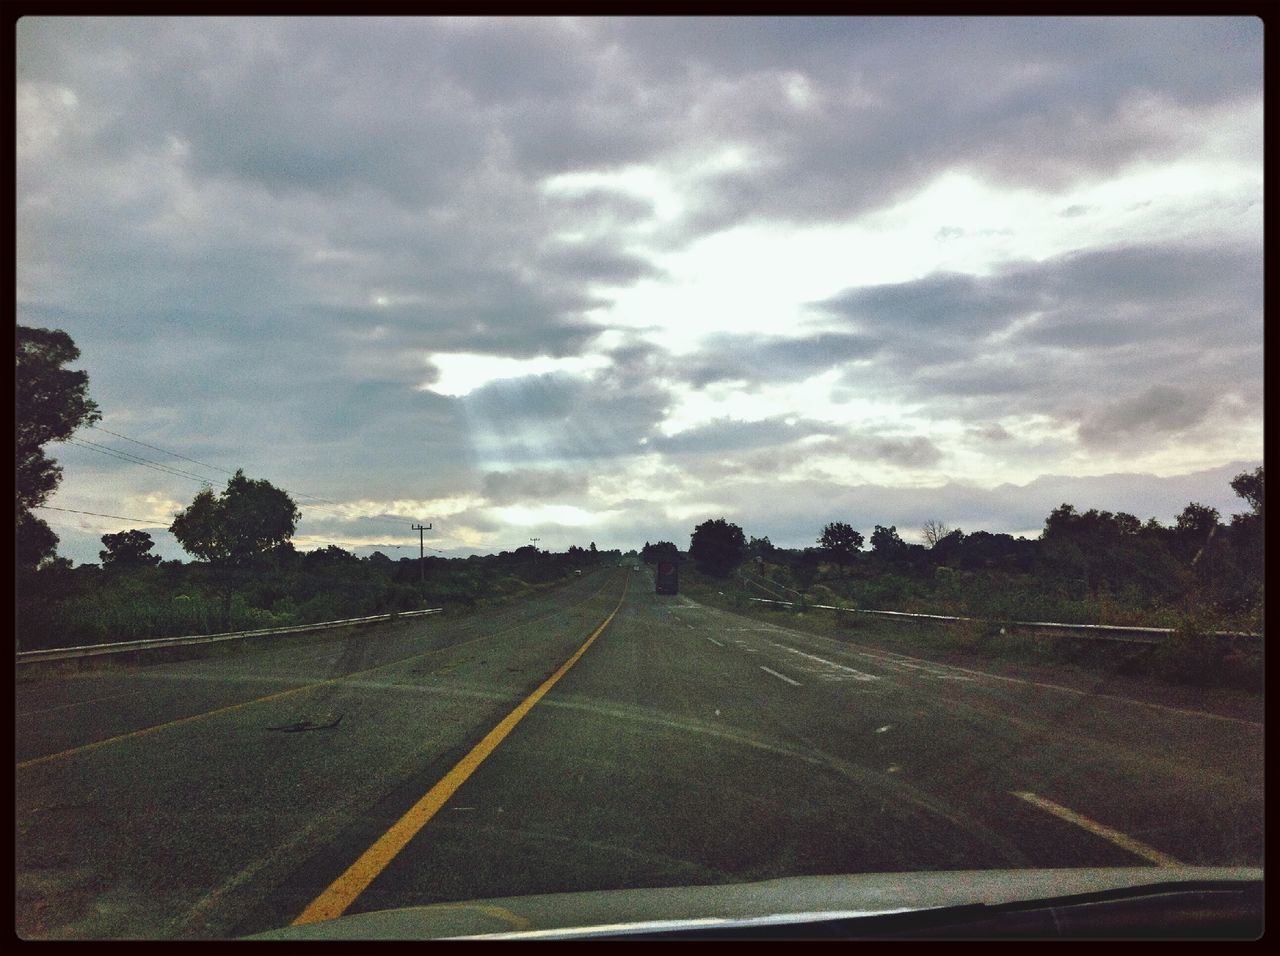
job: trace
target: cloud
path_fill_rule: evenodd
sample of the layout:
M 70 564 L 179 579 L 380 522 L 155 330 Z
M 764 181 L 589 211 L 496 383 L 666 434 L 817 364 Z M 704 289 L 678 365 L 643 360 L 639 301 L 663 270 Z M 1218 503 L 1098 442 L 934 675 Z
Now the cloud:
M 813 310 L 842 320 L 852 332 L 875 337 L 880 344 L 876 366 L 846 378 L 850 383 L 867 381 L 944 417 L 960 416 L 974 422 L 1021 414 L 1045 414 L 1069 426 L 1081 426 L 1081 438 L 1097 446 L 1104 434 L 1128 428 L 1132 418 L 1185 425 L 1200 421 L 1222 395 L 1236 395 L 1244 403 L 1261 389 L 1261 249 L 1240 245 L 1133 244 L 1069 254 L 1042 262 L 1007 264 L 987 276 L 933 275 L 908 282 L 852 289 L 813 305 Z M 1152 406 L 1171 403 L 1179 410 L 1162 418 Z M 1103 410 L 1099 385 L 1104 382 L 1113 411 Z M 1180 383 L 1178 395 L 1157 390 L 1170 380 Z
M 834 427 L 820 422 L 777 418 L 755 421 L 739 421 L 721 419 L 668 436 L 656 436 L 647 442 L 647 449 L 668 454 L 684 454 L 707 455 L 770 446 L 786 445 L 805 437 L 818 434 L 830 434 Z
M 671 405 L 671 397 L 666 388 L 610 365 L 588 376 L 561 373 L 505 379 L 487 384 L 459 400 L 468 422 L 472 444 L 480 461 L 494 464 L 615 459 L 643 453 L 641 441 L 651 435 Z
M 719 334 L 708 337 L 698 351 L 673 363 L 671 373 L 699 388 L 721 381 L 744 380 L 752 386 L 772 382 L 802 380 L 848 362 L 872 358 L 880 348 L 880 340 L 874 335 L 821 332 L 797 337 L 770 336 L 741 334 Z
M 484 475 L 481 492 L 494 504 L 508 504 L 524 501 L 550 501 L 584 495 L 589 486 L 587 476 L 561 470 L 519 470 L 508 472 L 491 472 Z
M 1079 428 L 1080 439 L 1088 445 L 1105 445 L 1125 441 L 1136 432 L 1168 433 L 1181 431 L 1204 420 L 1212 405 L 1212 397 L 1166 386 L 1155 386 L 1136 396 L 1109 404 L 1082 423 Z
M 994 442 L 998 443 L 1011 441 L 1014 437 L 1008 430 L 998 423 L 989 423 L 984 425 L 972 426 L 969 430 L 971 434 L 985 442 Z
M 670 20 L 609 24 L 625 50 L 647 65 L 649 81 L 671 87 L 670 101 L 680 103 L 687 84 L 698 81 L 705 91 L 692 111 L 705 134 L 741 144 L 759 158 L 747 167 L 728 171 L 703 185 L 691 228 L 708 231 L 759 219 L 826 220 L 842 218 L 890 203 L 947 168 L 968 168 L 994 182 L 1052 190 L 1115 172 L 1129 163 L 1162 159 L 1185 147 L 1195 134 L 1178 120 L 1189 112 L 1229 106 L 1258 92 L 1261 23 L 1247 18 L 1213 21 L 1126 19 L 1091 20 L 941 19 L 883 20 L 841 17 L 779 26 L 768 21 Z

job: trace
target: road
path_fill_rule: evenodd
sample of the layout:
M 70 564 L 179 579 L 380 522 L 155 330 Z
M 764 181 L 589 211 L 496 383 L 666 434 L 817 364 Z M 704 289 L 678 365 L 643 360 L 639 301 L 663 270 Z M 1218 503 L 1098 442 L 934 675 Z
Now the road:
M 115 668 L 16 684 L 16 929 L 28 938 L 203 938 L 245 935 L 333 912 L 355 913 L 424 903 L 576 890 L 726 883 L 802 874 L 952 869 L 1262 863 L 1263 773 L 1261 723 L 1067 688 L 1010 674 L 947 666 L 749 619 L 653 591 L 651 572 L 610 568 L 518 605 L 242 649 L 205 660 Z

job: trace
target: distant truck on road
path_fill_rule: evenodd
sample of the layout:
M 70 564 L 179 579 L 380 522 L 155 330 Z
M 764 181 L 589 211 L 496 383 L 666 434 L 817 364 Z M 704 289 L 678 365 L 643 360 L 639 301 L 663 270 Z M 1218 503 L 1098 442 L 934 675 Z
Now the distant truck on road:
M 668 558 L 658 559 L 655 576 L 655 594 L 678 594 L 678 565 L 675 560 Z

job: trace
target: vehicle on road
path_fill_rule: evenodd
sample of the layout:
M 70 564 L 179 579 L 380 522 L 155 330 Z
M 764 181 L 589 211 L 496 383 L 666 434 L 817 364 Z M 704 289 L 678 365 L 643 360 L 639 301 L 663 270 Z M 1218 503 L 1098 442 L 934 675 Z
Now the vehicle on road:
M 673 595 L 678 593 L 678 565 L 674 560 L 662 559 L 657 562 L 655 578 L 655 593 Z

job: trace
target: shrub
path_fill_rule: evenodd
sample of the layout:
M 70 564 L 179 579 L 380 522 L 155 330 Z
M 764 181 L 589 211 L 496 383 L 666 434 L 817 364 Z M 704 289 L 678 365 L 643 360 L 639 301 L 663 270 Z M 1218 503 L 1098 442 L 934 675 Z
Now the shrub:
M 1164 680 L 1198 686 L 1207 686 L 1221 681 L 1223 674 L 1223 651 L 1216 636 L 1208 632 L 1203 623 L 1192 617 L 1187 617 L 1158 647 L 1152 656 L 1152 661 L 1156 674 Z

